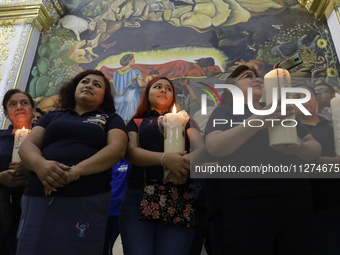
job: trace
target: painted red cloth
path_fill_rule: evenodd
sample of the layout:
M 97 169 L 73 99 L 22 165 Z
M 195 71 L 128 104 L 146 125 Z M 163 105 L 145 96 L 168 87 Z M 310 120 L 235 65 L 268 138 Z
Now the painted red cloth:
M 151 71 L 156 70 L 159 72 L 159 76 L 164 76 L 170 79 L 186 77 L 187 78 L 205 78 L 207 71 L 209 75 L 213 74 L 217 74 L 222 72 L 218 66 L 212 66 L 200 68 L 199 66 L 194 63 L 181 60 L 177 60 L 161 64 L 136 64 L 132 67 L 141 71 L 144 79 Z M 103 65 L 100 69 L 104 74 L 111 82 L 113 73 L 121 68 L 110 68 Z

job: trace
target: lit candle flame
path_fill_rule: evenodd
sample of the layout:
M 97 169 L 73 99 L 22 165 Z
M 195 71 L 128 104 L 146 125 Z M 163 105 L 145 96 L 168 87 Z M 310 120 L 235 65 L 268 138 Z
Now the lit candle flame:
M 22 130 L 25 130 L 25 127 L 23 127 Z
M 176 106 L 174 104 L 172 113 L 176 113 L 177 111 Z

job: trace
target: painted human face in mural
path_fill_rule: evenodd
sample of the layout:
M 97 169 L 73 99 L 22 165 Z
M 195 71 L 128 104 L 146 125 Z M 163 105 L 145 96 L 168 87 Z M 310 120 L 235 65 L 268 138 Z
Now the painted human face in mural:
M 237 85 L 242 91 L 244 95 L 244 97 L 247 103 L 248 87 L 252 87 L 253 96 L 253 100 L 258 100 L 262 97 L 263 93 L 263 79 L 259 77 L 256 76 L 252 71 L 248 70 L 241 74 L 236 78 L 236 82 L 235 85 Z
M 105 83 L 103 77 L 102 77 L 98 75 L 90 74 L 82 79 L 77 86 L 75 93 L 75 100 L 77 105 L 82 105 L 86 104 L 87 107 L 90 107 L 97 110 L 102 103 L 104 98 L 105 92 Z
M 7 109 L 8 110 L 4 111 L 6 118 L 8 118 L 11 122 L 15 129 L 16 128 L 20 128 L 20 129 L 25 126 L 26 127 L 28 122 L 29 123 L 30 123 L 33 115 L 34 109 L 34 108 L 30 103 L 29 98 L 24 94 L 20 93 L 16 93 L 11 96 L 7 103 Z
M 158 112 L 162 112 L 167 111 L 173 101 L 173 90 L 172 86 L 169 81 L 168 81 L 164 79 L 160 79 L 151 86 L 149 92 L 149 100 L 151 108 L 157 110 Z
M 129 62 L 130 66 L 136 65 L 135 64 L 135 58 L 133 56 L 133 59 Z

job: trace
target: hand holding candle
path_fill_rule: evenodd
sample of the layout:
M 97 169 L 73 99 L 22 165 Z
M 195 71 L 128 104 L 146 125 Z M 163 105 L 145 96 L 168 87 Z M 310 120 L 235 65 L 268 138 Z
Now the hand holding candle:
M 177 113 L 176 112 L 176 108 L 174 105 L 173 113 L 169 113 L 159 118 L 159 123 L 162 123 L 164 126 L 164 153 L 185 153 L 185 126 L 190 117 L 189 117 L 187 113 L 183 110 Z M 164 172 L 164 179 L 168 175 L 170 171 L 169 170 Z
M 18 152 L 21 144 L 28 135 L 31 130 L 29 129 L 25 129 L 23 126 L 23 129 L 17 129 L 15 133 L 14 145 L 13 147 L 12 158 L 12 162 L 21 162 L 20 156 L 19 156 Z

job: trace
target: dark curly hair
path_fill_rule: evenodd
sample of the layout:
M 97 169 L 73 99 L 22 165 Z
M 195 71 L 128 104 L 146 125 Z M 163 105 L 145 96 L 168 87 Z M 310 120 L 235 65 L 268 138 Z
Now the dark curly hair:
M 114 106 L 114 101 L 113 97 L 111 93 L 111 88 L 110 83 L 103 73 L 101 71 L 88 69 L 88 70 L 82 72 L 77 74 L 72 80 L 67 83 L 63 85 L 59 92 L 59 108 L 63 110 L 70 108 L 74 109 L 76 104 L 75 97 L 74 97 L 77 85 L 78 85 L 83 78 L 91 74 L 96 75 L 103 77 L 105 84 L 105 92 L 103 101 L 99 108 L 104 110 L 107 112 L 116 112 L 116 110 Z

